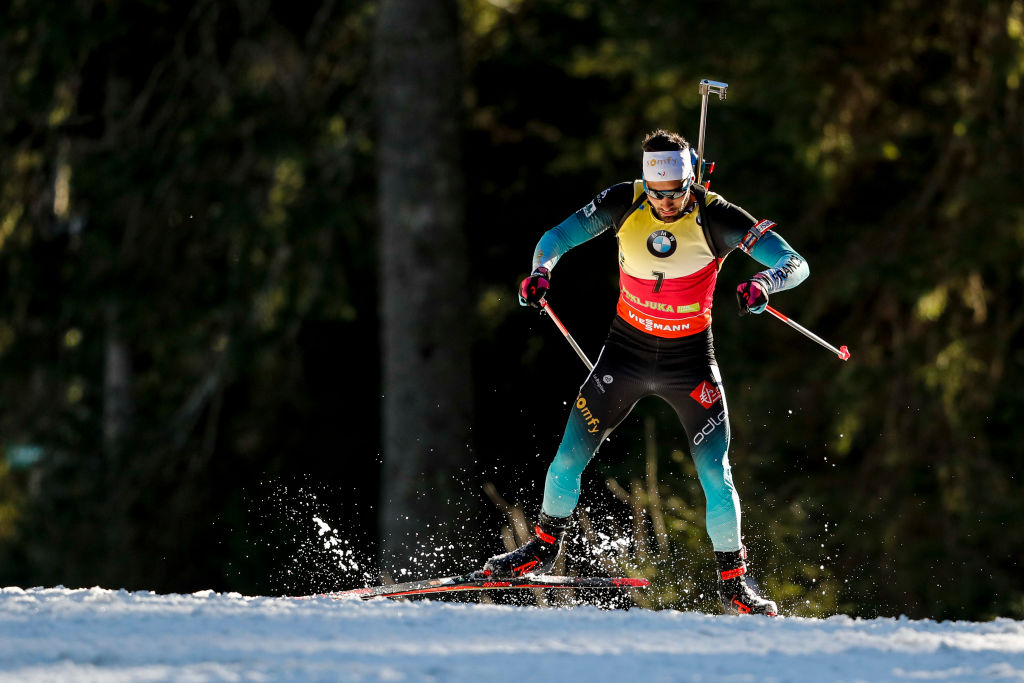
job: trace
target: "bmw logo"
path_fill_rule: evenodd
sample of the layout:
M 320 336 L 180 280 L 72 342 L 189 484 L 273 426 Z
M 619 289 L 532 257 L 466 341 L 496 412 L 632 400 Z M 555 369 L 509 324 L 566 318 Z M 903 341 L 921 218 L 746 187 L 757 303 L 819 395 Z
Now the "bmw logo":
M 677 245 L 675 236 L 671 233 L 665 230 L 657 230 L 648 237 L 647 243 L 647 247 L 650 253 L 656 257 L 665 258 L 672 255 L 676 249 Z

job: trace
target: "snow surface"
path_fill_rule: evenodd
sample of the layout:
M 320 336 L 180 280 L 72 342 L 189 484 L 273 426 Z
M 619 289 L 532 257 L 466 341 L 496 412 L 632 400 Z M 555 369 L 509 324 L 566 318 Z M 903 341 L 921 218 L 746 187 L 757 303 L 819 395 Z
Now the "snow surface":
M 826 619 L 735 617 L 673 611 L 603 610 L 593 606 L 553 609 L 433 601 L 347 600 L 256 597 L 208 592 L 184 595 L 90 589 L 0 588 L 0 681 L 517 681 L 612 681 L 628 683 L 659 681 L 957 681 L 1024 679 L 1024 622 L 1004 618 L 985 623 L 917 621 L 901 618 L 861 620 L 838 616 Z

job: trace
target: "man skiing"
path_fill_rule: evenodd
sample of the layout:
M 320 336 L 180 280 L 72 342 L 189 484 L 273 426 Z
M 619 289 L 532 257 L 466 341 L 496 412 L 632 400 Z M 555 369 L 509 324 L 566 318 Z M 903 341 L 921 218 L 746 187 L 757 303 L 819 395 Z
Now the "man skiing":
M 810 274 L 806 262 L 773 229 L 772 221 L 754 219 L 749 213 L 696 183 L 689 143 L 677 133 L 657 129 L 643 139 L 643 179 L 614 185 L 541 237 L 533 257 L 532 274 L 521 282 L 520 305 L 538 306 L 550 287 L 551 271 L 565 252 L 612 228 L 619 246 L 620 294 L 615 317 L 598 360 L 573 403 L 564 436 L 547 473 L 541 511 L 531 539 L 519 549 L 488 559 L 481 573 L 496 578 L 548 573 L 558 556 L 568 523 L 579 499 L 581 474 L 600 446 L 643 396 L 659 395 L 674 408 L 686 432 L 706 501 L 706 525 L 718 564 L 721 601 L 726 612 L 776 615 L 777 604 L 758 595 L 745 581 L 746 565 L 740 530 L 740 507 L 728 460 L 730 425 L 725 395 L 713 348 L 711 307 L 718 272 L 726 256 L 738 247 L 767 268 L 736 287 L 740 314 L 764 312 L 770 294 L 797 286 Z

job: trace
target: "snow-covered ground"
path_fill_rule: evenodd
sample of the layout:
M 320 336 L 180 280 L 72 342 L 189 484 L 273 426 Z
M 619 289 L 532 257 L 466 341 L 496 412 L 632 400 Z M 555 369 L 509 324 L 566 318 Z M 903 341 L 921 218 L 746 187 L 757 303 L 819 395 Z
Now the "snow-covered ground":
M 1024 622 L 1002 619 L 987 623 L 914 621 L 905 618 L 857 620 L 841 616 L 824 619 L 713 616 L 673 611 L 603 610 L 592 606 L 556 609 L 423 601 L 411 602 L 272 598 L 210 593 L 171 595 L 92 589 L 5 589 L 0 590 L 0 681 L 471 681 L 485 683 L 500 681 L 612 681 L 632 683 L 659 681 L 968 681 L 1024 678 Z

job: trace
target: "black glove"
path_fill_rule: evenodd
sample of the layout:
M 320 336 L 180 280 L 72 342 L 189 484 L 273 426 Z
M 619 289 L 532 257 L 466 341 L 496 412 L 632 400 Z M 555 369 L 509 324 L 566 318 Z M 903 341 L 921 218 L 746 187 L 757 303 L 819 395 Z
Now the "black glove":
M 520 286 L 519 293 L 519 301 L 521 306 L 527 306 L 540 307 L 540 300 L 544 298 L 550 286 L 550 274 L 548 269 L 544 267 L 538 267 L 531 275 L 523 280 Z
M 756 276 L 738 285 L 736 293 L 740 316 L 750 313 L 759 314 L 764 311 L 768 301 L 767 288 L 764 282 Z

